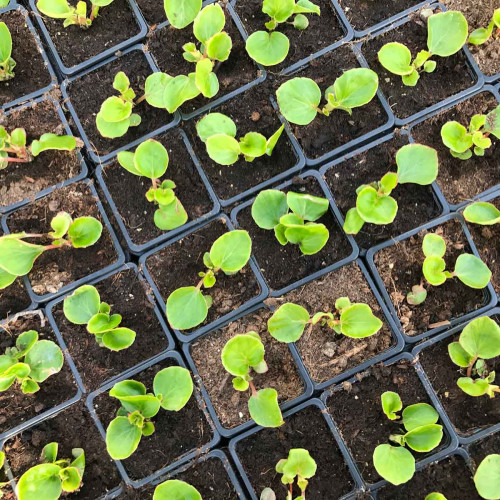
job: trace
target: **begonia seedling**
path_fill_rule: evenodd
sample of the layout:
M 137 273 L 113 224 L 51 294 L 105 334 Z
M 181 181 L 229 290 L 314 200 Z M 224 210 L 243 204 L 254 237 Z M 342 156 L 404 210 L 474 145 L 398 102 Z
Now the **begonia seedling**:
M 500 454 L 490 454 L 484 458 L 482 462 L 479 465 L 474 476 L 474 482 L 478 493 L 484 500 L 498 500 L 500 497 Z
M 476 202 L 471 204 L 466 207 L 463 213 L 464 216 L 467 221 L 475 224 L 484 225 L 494 225 L 500 223 L 500 210 L 497 209 L 496 206 L 491 203 L 487 202 Z
M 494 12 L 491 20 L 487 27 L 488 28 L 479 28 L 475 30 L 471 33 L 469 37 L 468 42 L 473 45 L 481 45 L 488 41 L 492 36 L 497 39 L 500 35 L 500 8 L 496 8 Z
M 101 7 L 109 6 L 114 0 L 90 0 L 92 7 L 91 12 L 89 17 L 87 17 L 87 3 L 82 0 L 78 1 L 75 8 L 66 0 L 38 0 L 36 5 L 39 11 L 48 17 L 55 19 L 60 19 L 64 20 L 63 27 L 75 25 L 83 29 L 89 28 L 97 16 Z
M 168 480 L 158 485 L 155 489 L 153 496 L 153 500 L 202 500 L 201 495 L 197 489 L 191 485 L 183 481 L 173 479 L 175 480 Z
M 7 26 L 4 22 L 0 22 L 0 81 L 6 81 L 12 79 L 15 75 L 13 71 L 16 65 L 16 61 L 11 57 L 12 51 L 12 39 L 10 31 Z

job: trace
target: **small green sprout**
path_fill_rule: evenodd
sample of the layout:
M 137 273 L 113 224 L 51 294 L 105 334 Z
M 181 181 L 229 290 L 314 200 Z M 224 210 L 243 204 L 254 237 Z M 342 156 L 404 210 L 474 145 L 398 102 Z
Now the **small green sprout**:
M 5 235 L 0 238 L 0 289 L 6 288 L 14 282 L 17 277 L 27 275 L 31 270 L 37 258 L 46 251 L 67 247 L 78 248 L 84 248 L 94 245 L 99 239 L 102 233 L 102 223 L 93 217 L 80 217 L 74 220 L 67 212 L 60 212 L 51 221 L 52 231 L 46 234 L 29 234 L 24 232 Z M 42 245 L 29 243 L 23 240 L 27 238 L 50 238 L 53 242 L 49 245 Z
M 404 428 L 403 434 L 390 435 L 389 440 L 398 445 L 382 444 L 376 447 L 373 454 L 373 462 L 378 474 L 391 483 L 397 485 L 405 483 L 411 479 L 415 472 L 415 460 L 412 454 L 405 446 L 417 452 L 428 452 L 436 448 L 441 442 L 443 435 L 443 427 L 435 423 L 440 419 L 437 411 L 427 403 L 419 403 L 408 406 L 402 411 L 402 420 L 398 413 L 404 408 L 400 397 L 396 392 L 388 391 L 382 394 L 381 400 L 383 411 L 390 420 L 399 420 Z
M 325 92 L 326 103 L 323 108 L 319 108 L 322 97 L 320 88 L 312 79 L 300 77 L 290 79 L 279 87 L 276 93 L 280 111 L 289 122 L 299 125 L 307 125 L 315 119 L 318 113 L 327 116 L 333 111 L 337 109 L 345 111 L 351 115 L 352 109 L 368 104 L 376 94 L 378 87 L 378 76 L 374 71 L 364 68 L 354 68 L 343 73 Z
M 135 452 L 143 436 L 149 436 L 154 433 L 155 427 L 151 419 L 156 416 L 160 409 L 178 412 L 187 404 L 193 393 L 193 383 L 189 370 L 178 366 L 171 366 L 160 371 L 154 376 L 153 389 L 154 394 L 146 392 L 146 388 L 142 383 L 132 380 L 126 380 L 116 383 L 110 391 L 109 395 L 119 400 L 121 404 L 116 417 L 109 425 L 106 432 L 106 442 L 109 455 L 116 460 L 121 460 L 129 457 Z
M 495 109 L 491 111 L 486 115 L 477 114 L 472 117 L 468 129 L 456 121 L 450 121 L 444 124 L 441 130 L 441 135 L 444 145 L 449 148 L 452 156 L 464 160 L 471 158 L 473 154 L 471 148 L 477 156 L 484 156 L 485 149 L 491 148 L 492 142 L 489 136 L 492 135 L 497 138 L 500 138 L 500 104 Z
M 164 8 L 168 20 L 173 27 L 177 29 L 183 29 L 193 22 L 200 11 L 202 6 L 202 0 L 164 0 Z
M 74 24 L 83 29 L 89 28 L 92 24 L 94 20 L 98 15 L 100 7 L 108 6 L 114 0 L 91 0 L 92 7 L 90 17 L 87 17 L 87 6 L 86 1 L 80 0 L 74 8 L 67 0 L 38 0 L 36 5 L 39 11 L 43 14 L 54 19 L 64 19 L 63 28 Z
M 12 79 L 15 75 L 13 71 L 16 65 L 15 60 L 11 57 L 12 49 L 12 39 L 11 34 L 7 26 L 4 22 L 0 22 L 0 81 L 6 81 Z
M 397 173 L 389 172 L 383 176 L 381 180 L 367 185 L 361 185 L 356 191 L 357 195 L 356 206 L 347 212 L 343 230 L 349 234 L 357 234 L 366 222 L 378 225 L 391 224 L 396 217 L 398 209 L 398 205 L 395 199 L 389 195 L 400 184 L 412 183 L 422 185 L 429 185 L 436 180 L 438 172 L 438 155 L 436 150 L 427 146 L 419 144 L 410 144 L 400 148 L 396 155 Z
M 153 496 L 153 500 L 202 500 L 201 494 L 191 485 L 183 481 L 177 480 L 168 480 L 156 486 Z
M 445 496 L 442 494 L 438 492 L 432 492 L 426 496 L 424 500 L 447 500 Z
M 436 61 L 429 59 L 434 56 L 448 57 L 458 52 L 466 42 L 468 33 L 468 24 L 463 14 L 457 11 L 448 11 L 435 14 L 429 16 L 427 22 L 428 29 L 427 50 L 420 50 L 413 61 L 411 51 L 403 44 L 396 42 L 387 43 L 378 51 L 378 58 L 381 65 L 391 73 L 401 76 L 403 84 L 407 86 L 415 86 L 420 78 L 421 72 L 432 73 L 436 67 Z
M 484 458 L 478 467 L 474 476 L 474 481 L 477 491 L 482 498 L 488 500 L 498 500 L 500 497 L 500 454 L 490 454 Z
M 279 341 L 288 343 L 299 341 L 307 325 L 311 331 L 314 325 L 319 323 L 332 329 L 337 334 L 341 334 L 353 338 L 363 338 L 371 336 L 378 332 L 384 323 L 372 313 L 371 307 L 363 303 L 353 303 L 346 297 L 341 297 L 335 301 L 335 312 L 318 312 L 311 317 L 308 311 L 303 307 L 293 303 L 285 303 L 277 309 L 268 321 L 268 328 L 270 335 Z
M 466 370 L 466 377 L 458 378 L 457 385 L 467 394 L 474 397 L 487 395 L 492 399 L 500 390 L 499 386 L 493 384 L 495 377 L 495 371 L 489 371 L 485 360 L 492 359 L 500 355 L 500 328 L 496 322 L 488 317 L 481 317 L 473 320 L 463 329 L 458 341 L 449 344 L 448 349 L 449 355 L 453 363 Z
M 19 500 L 35 500 L 39 499 L 48 500 L 57 500 L 62 496 L 78 491 L 81 486 L 85 468 L 85 454 L 83 449 L 75 447 L 72 451 L 73 459 L 57 459 L 58 449 L 58 443 L 53 442 L 46 445 L 42 451 L 42 464 L 32 467 L 22 475 L 17 485 L 16 492 Z
M 479 28 L 475 30 L 470 34 L 468 42 L 473 45 L 480 45 L 485 43 L 492 35 L 497 39 L 500 35 L 500 8 L 498 8 L 494 11 L 492 19 L 487 28 Z
M 475 224 L 484 225 L 494 225 L 500 223 L 500 211 L 492 203 L 484 202 L 476 202 L 467 206 L 463 212 L 464 216 L 467 221 Z
M 32 330 L 21 333 L 17 338 L 15 347 L 6 348 L 5 354 L 0 355 L 0 392 L 8 390 L 16 381 L 20 386 L 21 390 L 24 394 L 33 394 L 39 390 L 39 383 L 43 382 L 49 377 L 59 372 L 62 368 L 64 361 L 62 352 L 58 345 L 51 341 L 47 340 L 38 340 L 39 336 L 37 331 Z
M 3 474 L 3 469 L 5 461 L 5 453 L 1 451 L 0 452 L 0 478 Z M 8 485 L 10 483 L 7 481 L 5 482 L 0 482 L 0 499 L 3 498 L 3 494 L 2 489 Z
M 204 254 L 203 261 L 208 271 L 199 272 L 201 279 L 197 285 L 180 288 L 171 293 L 167 300 L 166 307 L 166 312 L 169 323 L 174 329 L 183 330 L 194 328 L 204 321 L 212 304 L 212 298 L 202 294 L 201 288 L 212 288 L 216 282 L 216 274 L 221 271 L 228 275 L 236 274 L 247 264 L 250 258 L 252 242 L 247 231 L 237 230 L 225 233 L 212 244 L 210 251 Z
M 196 125 L 197 133 L 200 138 L 206 145 L 207 153 L 212 160 L 221 165 L 233 165 L 242 154 L 247 162 L 251 162 L 256 158 L 266 155 L 271 156 L 276 145 L 284 129 L 284 124 L 268 139 L 262 134 L 255 132 L 250 132 L 240 139 L 239 141 L 235 139 L 237 131 L 236 125 L 232 119 L 227 116 L 220 113 L 210 113 L 202 118 Z
M 329 232 L 324 224 L 314 222 L 326 213 L 329 207 L 329 199 L 293 192 L 284 193 L 278 190 L 271 189 L 260 192 L 253 203 L 251 211 L 253 220 L 261 229 L 273 230 L 278 241 L 282 246 L 288 243 L 297 244 L 304 255 L 311 255 L 320 251 L 329 240 Z

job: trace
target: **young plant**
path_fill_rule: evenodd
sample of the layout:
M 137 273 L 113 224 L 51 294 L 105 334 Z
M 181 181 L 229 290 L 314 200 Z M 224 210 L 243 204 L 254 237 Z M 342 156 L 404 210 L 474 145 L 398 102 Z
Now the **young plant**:
M 48 17 L 55 19 L 64 19 L 63 28 L 74 24 L 83 29 L 89 28 L 92 24 L 94 20 L 98 15 L 100 7 L 108 6 L 114 0 L 91 0 L 92 7 L 90 16 L 87 18 L 87 6 L 86 1 L 80 0 L 74 8 L 67 0 L 38 0 L 36 5 L 39 11 Z
M 481 317 L 473 320 L 463 329 L 458 341 L 449 344 L 448 349 L 449 355 L 453 363 L 466 370 L 466 377 L 462 377 L 457 380 L 457 384 L 463 392 L 471 396 L 476 397 L 487 395 L 492 399 L 500 390 L 499 386 L 493 384 L 495 377 L 495 371 L 489 371 L 486 360 L 492 359 L 500 355 L 500 328 L 496 322 L 488 317 Z
M 430 147 L 418 144 L 409 144 L 399 149 L 396 155 L 397 172 L 387 172 L 380 181 L 365 185 L 361 185 L 357 190 L 356 208 L 352 208 L 347 212 L 343 230 L 349 234 L 358 234 L 366 222 L 378 225 L 391 224 L 397 215 L 398 207 L 396 200 L 389 195 L 400 184 L 412 183 L 422 185 L 429 185 L 436 180 L 438 172 L 438 158 L 437 151 Z
M 261 229 L 273 230 L 278 241 L 282 246 L 288 243 L 297 244 L 304 255 L 311 255 L 320 251 L 328 241 L 329 232 L 324 224 L 314 222 L 325 214 L 329 207 L 329 200 L 307 194 L 303 194 L 292 192 L 284 193 L 278 190 L 271 189 L 260 192 L 253 203 L 251 211 L 253 220 Z
M 450 121 L 443 125 L 441 129 L 441 135 L 444 145 L 449 148 L 452 156 L 459 159 L 466 160 L 472 157 L 472 149 L 477 156 L 484 156 L 484 151 L 491 146 L 492 142 L 489 136 L 492 135 L 497 138 L 500 138 L 500 104 L 497 107 L 486 115 L 477 114 L 472 117 L 468 129 L 456 121 Z
M 424 500 L 447 500 L 445 496 L 442 494 L 438 492 L 433 492 L 427 495 L 426 496 Z
M 315 119 L 318 113 L 329 116 L 331 112 L 337 109 L 345 111 L 351 115 L 352 109 L 369 103 L 376 94 L 378 87 L 378 76 L 374 71 L 364 68 L 356 68 L 346 71 L 335 80 L 334 84 L 327 88 L 325 92 L 325 98 L 327 102 L 323 107 L 319 108 L 322 97 L 320 88 L 312 79 L 300 77 L 290 79 L 279 87 L 276 93 L 280 111 L 289 122 L 299 125 L 307 125 Z
M 484 202 L 475 202 L 465 208 L 463 214 L 466 220 L 469 222 L 481 225 L 494 225 L 500 223 L 500 211 L 492 203 Z
M 353 338 L 363 338 L 373 335 L 379 331 L 384 323 L 372 313 L 371 307 L 363 303 L 351 303 L 348 297 L 341 297 L 335 301 L 335 310 L 331 312 L 317 312 L 311 317 L 308 311 L 303 307 L 293 303 L 285 303 L 277 309 L 268 321 L 268 328 L 270 335 L 279 341 L 288 343 L 299 341 L 307 325 L 311 331 L 313 326 L 319 323 L 323 326 L 327 326 L 337 334 L 341 334 Z
M 195 487 L 183 481 L 177 480 L 168 480 L 156 486 L 153 496 L 153 500 L 202 500 L 201 495 Z
M 64 315 L 70 322 L 74 324 L 87 326 L 87 331 L 95 336 L 95 340 L 101 347 L 105 347 L 113 351 L 119 351 L 128 348 L 134 343 L 136 336 L 136 332 L 128 328 L 120 327 L 122 316 L 118 314 L 110 315 L 110 305 L 100 300 L 100 296 L 96 288 L 90 285 L 84 285 L 75 290 L 72 295 L 68 296 L 64 301 L 63 306 Z
M 174 329 L 183 330 L 194 328 L 203 322 L 207 316 L 209 307 L 213 304 L 211 296 L 205 295 L 201 292 L 202 287 L 211 288 L 215 285 L 217 272 L 221 271 L 228 275 L 236 274 L 246 265 L 250 257 L 252 243 L 247 231 L 240 230 L 226 232 L 212 244 L 210 251 L 204 254 L 203 261 L 207 270 L 199 273 L 201 279 L 197 285 L 180 288 L 171 293 L 167 300 L 166 312 L 169 323 Z
M 382 394 L 381 399 L 383 411 L 390 420 L 399 420 L 404 428 L 401 433 L 390 435 L 389 440 L 397 445 L 381 444 L 376 447 L 373 454 L 373 462 L 378 474 L 391 483 L 397 485 L 405 483 L 411 479 L 415 472 L 415 460 L 412 454 L 405 446 L 414 451 L 424 453 L 435 449 L 441 442 L 443 435 L 443 427 L 437 423 L 439 416 L 436 410 L 427 403 L 419 403 L 408 406 L 402 411 L 402 419 L 397 413 L 402 410 L 403 406 L 400 396 L 396 392 L 388 391 Z
M 200 11 L 202 6 L 202 0 L 164 0 L 164 8 L 168 20 L 173 27 L 177 29 L 182 29 L 192 23 Z
M 33 394 L 39 390 L 39 383 L 43 382 L 49 377 L 59 372 L 62 368 L 64 361 L 62 352 L 58 345 L 51 341 L 47 340 L 39 340 L 38 332 L 32 330 L 21 333 L 17 338 L 15 347 L 6 348 L 5 354 L 0 355 L 0 392 L 8 390 L 16 381 L 20 386 L 21 390 L 24 394 Z
M 466 42 L 468 33 L 468 24 L 463 14 L 457 11 L 448 11 L 430 15 L 427 20 L 428 33 L 427 44 L 427 50 L 420 50 L 413 61 L 411 51 L 403 44 L 396 42 L 387 43 L 378 51 L 378 58 L 381 65 L 391 73 L 401 76 L 403 84 L 407 86 L 415 86 L 419 80 L 421 72 L 432 73 L 436 67 L 436 61 L 429 59 L 435 56 L 448 57 L 458 52 Z
M 149 436 L 154 433 L 155 427 L 151 419 L 156 416 L 160 409 L 178 412 L 187 404 L 193 392 L 193 384 L 191 376 L 188 370 L 179 366 L 171 366 L 160 371 L 154 376 L 153 389 L 154 394 L 146 392 L 146 388 L 142 383 L 132 380 L 126 380 L 116 383 L 110 391 L 109 395 L 119 400 L 121 404 L 116 417 L 109 425 L 106 432 L 106 442 L 109 455 L 116 460 L 121 460 L 129 457 L 135 452 L 143 436 Z
M 237 335 L 229 340 L 224 347 L 221 354 L 222 363 L 227 372 L 234 376 L 233 387 L 238 391 L 246 392 L 250 387 L 251 395 L 248 405 L 251 418 L 259 425 L 266 427 L 280 427 L 284 422 L 278 402 L 278 394 L 275 389 L 267 388 L 257 391 L 253 383 L 252 370 L 256 373 L 264 373 L 268 371 L 268 367 L 264 359 L 265 348 L 258 334 L 254 330 L 242 335 Z
M 21 476 L 16 489 L 17 496 L 19 500 L 33 500 L 37 499 L 50 500 L 57 500 L 62 496 L 66 497 L 67 494 L 75 492 L 81 487 L 85 468 L 85 454 L 83 449 L 79 448 L 73 448 L 72 453 L 73 459 L 57 459 L 58 449 L 58 443 L 54 442 L 48 444 L 43 448 L 41 457 L 43 463 L 32 467 Z
M 151 179 L 152 186 L 146 194 L 147 200 L 156 204 L 159 208 L 155 211 L 154 218 L 155 225 L 162 230 L 172 230 L 185 224 L 188 220 L 188 216 L 182 204 L 175 194 L 174 190 L 176 186 L 172 180 L 167 179 L 161 182 L 159 180 L 166 172 L 169 162 L 169 156 L 167 151 L 161 143 L 152 139 L 148 139 L 139 145 L 135 151 L 135 153 L 123 151 L 118 154 L 118 161 L 122 167 L 134 175 Z
M 487 28 L 479 28 L 475 30 L 470 34 L 468 42 L 473 45 L 480 45 L 485 43 L 492 35 L 497 39 L 500 35 L 500 8 L 496 8 L 494 12 L 490 23 L 489 23 Z
M 202 118 L 196 125 L 197 133 L 201 140 L 205 143 L 208 155 L 212 160 L 221 165 L 233 165 L 242 154 L 247 162 L 251 162 L 256 158 L 265 155 L 271 156 L 276 145 L 284 129 L 284 124 L 268 139 L 262 134 L 255 132 L 249 132 L 239 140 L 235 139 L 237 131 L 236 125 L 232 119 L 225 115 L 218 113 L 210 113 Z
M 490 454 L 484 458 L 484 459 L 479 465 L 474 476 L 474 481 L 477 491 L 482 498 L 488 500 L 496 500 L 500 498 L 500 454 Z
M 0 238 L 0 289 L 6 288 L 13 283 L 18 276 L 24 276 L 30 272 L 36 259 L 44 252 L 55 249 L 62 249 L 66 247 L 79 248 L 84 248 L 94 245 L 100 238 L 102 231 L 102 224 L 96 219 L 92 217 L 80 217 L 74 220 L 67 212 L 61 212 L 51 220 L 52 231 L 46 234 L 29 234 L 24 232 L 5 235 Z M 32 244 L 23 240 L 27 238 L 34 239 L 51 239 L 52 243 L 48 245 Z
M 13 71 L 16 65 L 15 60 L 11 57 L 12 49 L 12 39 L 11 34 L 7 26 L 4 22 L 0 22 L 0 81 L 6 81 L 12 79 L 15 75 Z

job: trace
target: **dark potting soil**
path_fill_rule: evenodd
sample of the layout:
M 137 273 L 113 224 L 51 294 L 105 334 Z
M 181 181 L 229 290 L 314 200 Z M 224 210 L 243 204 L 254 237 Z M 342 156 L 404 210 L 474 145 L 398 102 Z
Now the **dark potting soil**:
M 49 85 L 53 81 L 44 61 L 39 48 L 35 39 L 27 25 L 25 16 L 20 10 L 15 10 L 2 13 L 0 17 L 1 22 L 5 22 L 11 34 L 13 42 L 11 56 L 17 64 L 14 70 L 15 75 L 13 79 L 6 81 L 0 83 L 0 104 L 4 104 L 39 90 Z
M 0 433 L 5 432 L 55 407 L 67 401 L 76 395 L 77 387 L 66 359 L 61 371 L 51 376 L 41 383 L 39 392 L 29 395 L 23 394 L 17 382 L 6 391 L 0 393 Z M 14 347 L 18 336 L 25 331 L 34 330 L 38 332 L 40 340 L 51 340 L 57 344 L 57 338 L 41 310 L 32 315 L 21 317 L 14 321 L 2 326 L 0 345 L 0 353 L 4 353 L 7 347 Z
M 159 2 L 152 0 L 137 0 L 137 4 L 146 22 L 150 26 L 155 26 L 167 20 L 163 2 Z
M 192 146 L 214 190 L 220 199 L 227 200 L 272 178 L 287 171 L 298 163 L 298 158 L 284 130 L 271 156 L 265 155 L 256 159 L 252 162 L 248 162 L 241 158 L 232 166 L 222 166 L 211 160 L 207 153 L 205 144 L 200 140 L 197 134 L 195 121 L 191 120 L 185 127 Z M 282 125 L 275 110 L 269 100 L 270 93 L 265 83 L 248 90 L 218 107 L 216 111 L 227 115 L 237 124 L 237 137 L 242 137 L 248 132 L 257 131 L 268 138 L 278 130 Z
M 318 253 L 311 255 L 303 255 L 298 245 L 290 244 L 283 246 L 278 242 L 273 231 L 259 228 L 252 218 L 250 205 L 238 213 L 238 223 L 240 228 L 248 231 L 253 242 L 252 252 L 255 257 L 267 283 L 271 289 L 278 290 L 310 275 L 349 256 L 352 250 L 350 245 L 343 231 L 329 209 L 317 222 L 324 224 L 330 232 L 328 242 Z M 305 193 L 325 198 L 325 194 L 317 180 L 313 177 L 301 178 L 297 177 L 292 180 L 292 184 L 283 189 L 284 192 L 292 191 L 300 193 Z
M 470 288 L 457 279 L 448 279 L 443 285 L 436 287 L 430 285 L 425 282 L 422 272 L 422 264 L 425 258 L 422 251 L 422 241 L 427 233 L 436 233 L 445 239 L 447 246 L 446 254 L 443 258 L 446 262 L 446 269 L 453 271 L 457 257 L 464 253 L 471 253 L 466 237 L 459 222 L 451 219 L 440 226 L 421 231 L 410 238 L 395 243 L 377 252 L 374 256 L 374 262 L 397 313 L 405 333 L 410 336 L 424 333 L 432 328 L 434 324 L 445 321 L 449 321 L 471 312 L 485 305 L 487 294 L 482 290 Z M 414 285 L 418 285 L 422 281 L 428 293 L 425 303 L 415 306 L 408 304 L 406 296 Z
M 315 406 L 309 406 L 286 418 L 284 425 L 276 429 L 263 429 L 238 442 L 236 446 L 237 454 L 258 498 L 265 487 L 270 487 L 276 492 L 278 498 L 283 498 L 286 493 L 285 487 L 281 482 L 281 475 L 275 472 L 275 467 L 279 460 L 287 457 L 291 448 L 306 448 L 317 465 L 317 471 L 307 487 L 307 500 L 320 500 L 338 498 L 352 490 L 354 485 L 342 455 L 320 409 Z M 299 495 L 299 491 L 295 484 L 294 495 Z
M 223 367 L 221 360 L 221 352 L 228 340 L 238 334 L 244 334 L 252 330 L 259 334 L 265 347 L 265 360 L 270 370 L 263 374 L 251 373 L 257 390 L 265 388 L 272 388 L 277 390 L 280 404 L 294 399 L 303 394 L 304 384 L 289 349 L 287 345 L 279 342 L 272 338 L 267 330 L 267 321 L 272 313 L 266 308 L 262 308 L 232 322 L 227 326 L 201 338 L 191 345 L 190 351 L 203 384 L 208 393 L 223 427 L 228 428 L 233 428 L 250 420 L 250 415 L 248 409 L 249 391 L 245 392 L 235 391 L 232 385 L 232 378 Z
M 500 162 L 500 146 L 499 141 L 493 138 L 491 147 L 485 150 L 485 154 L 482 158 L 474 155 L 468 160 L 461 160 L 453 157 L 447 147 L 443 144 L 440 133 L 443 125 L 449 121 L 456 121 L 467 127 L 472 117 L 476 114 L 486 114 L 497 106 L 498 102 L 490 92 L 483 92 L 460 103 L 448 110 L 438 114 L 413 127 L 411 133 L 415 141 L 432 147 L 438 151 L 439 161 L 439 172 L 437 181 L 449 203 L 456 204 L 469 200 L 480 193 L 500 183 L 500 172 L 498 166 Z
M 500 434 L 498 431 L 494 434 L 492 434 L 480 440 L 473 443 L 468 450 L 471 457 L 476 467 L 490 454 L 498 454 L 500 451 Z
M 410 87 L 403 84 L 400 76 L 390 73 L 379 63 L 377 54 L 382 46 L 390 42 L 397 42 L 405 44 L 414 56 L 421 50 L 427 50 L 427 24 L 421 20 L 418 12 L 411 15 L 409 21 L 400 26 L 374 38 L 368 40 L 362 45 L 361 50 L 369 65 L 379 76 L 379 85 L 394 113 L 400 119 L 406 118 L 464 90 L 472 86 L 478 80 L 472 74 L 464 52 L 462 50 L 452 56 L 444 58 L 438 57 L 433 58 L 437 63 L 436 70 L 432 73 L 422 73 L 419 81 L 415 87 Z
M 376 334 L 370 337 L 361 339 L 355 339 L 342 335 L 337 335 L 330 328 L 317 324 L 311 331 L 307 329 L 296 345 L 308 371 L 314 381 L 320 383 L 330 379 L 370 359 L 389 348 L 394 342 L 391 331 L 387 324 L 379 304 L 375 298 L 359 266 L 355 263 L 351 263 L 303 286 L 277 299 L 271 298 L 266 300 L 267 304 L 277 307 L 286 302 L 291 302 L 305 307 L 311 315 L 319 311 L 330 312 L 334 310 L 335 301 L 340 297 L 348 297 L 353 303 L 357 302 L 366 303 L 371 307 L 374 314 L 384 322 L 382 329 Z
M 52 41 L 64 65 L 69 68 L 84 62 L 108 49 L 112 48 L 140 33 L 140 26 L 127 0 L 114 0 L 111 4 L 100 8 L 98 16 L 87 30 L 74 25 L 63 28 L 63 20 L 50 18 L 46 16 L 42 16 L 45 25 L 50 35 Z M 85 0 L 89 16 L 93 5 L 89 0 Z M 71 5 L 76 6 L 77 0 L 68 0 Z
M 134 344 L 127 349 L 118 352 L 114 352 L 99 346 L 92 335 L 87 332 L 86 325 L 76 325 L 69 322 L 64 315 L 62 301 L 54 308 L 53 313 L 56 324 L 68 348 L 68 352 L 72 358 L 88 392 L 95 390 L 108 379 L 165 350 L 168 346 L 168 340 L 154 311 L 154 304 L 147 296 L 145 286 L 139 279 L 138 275 L 132 268 L 118 273 L 100 282 L 95 285 L 100 295 L 102 301 L 110 304 L 112 314 L 120 314 L 122 318 L 121 326 L 131 329 L 136 332 L 136 338 Z
M 40 457 L 43 447 L 50 442 L 55 442 L 59 444 L 58 459 L 72 458 L 72 448 L 83 448 L 85 453 L 85 469 L 83 477 L 83 485 L 79 491 L 71 494 L 72 498 L 83 500 L 94 500 L 119 485 L 120 477 L 112 459 L 108 455 L 105 444 L 98 431 L 83 400 L 75 404 L 53 417 L 17 435 L 6 443 L 5 448 L 7 459 L 14 475 L 17 479 L 30 468 L 41 463 Z
M 77 176 L 83 169 L 75 151 L 45 151 L 28 163 L 10 163 L 7 168 L 0 170 L 0 206 L 4 207 L 34 196 L 42 190 Z M 7 116 L 4 114 L 0 114 L 0 125 L 5 127 L 10 132 L 18 127 L 25 128 L 28 144 L 45 133 L 67 134 L 56 110 L 56 106 L 53 101 L 46 100 L 15 111 Z
M 184 408 L 177 412 L 161 409 L 153 419 L 155 431 L 151 436 L 142 438 L 138 447 L 131 457 L 121 461 L 131 479 L 139 480 L 173 463 L 186 454 L 196 450 L 209 443 L 212 438 L 212 432 L 206 415 L 199 407 L 195 393 L 199 392 L 195 386 L 195 391 Z M 118 400 L 109 396 L 108 390 L 95 398 L 93 404 L 99 419 L 105 429 L 115 417 L 120 405 Z M 174 366 L 178 364 L 173 360 L 168 358 L 128 378 L 144 384 L 150 393 L 152 389 L 154 376 L 161 370 L 169 366 Z
M 134 50 L 101 67 L 84 75 L 73 81 L 67 87 L 68 95 L 90 143 L 98 154 L 105 155 L 136 140 L 145 135 L 169 123 L 174 118 L 165 110 L 152 107 L 145 100 L 133 108 L 134 112 L 140 115 L 142 120 L 139 126 L 131 127 L 124 136 L 114 139 L 103 138 L 97 129 L 95 120 L 103 102 L 109 97 L 117 94 L 112 85 L 115 75 L 122 70 L 130 79 L 130 86 L 136 93 L 138 98 L 142 97 L 146 78 L 153 72 L 142 50 Z M 113 5 L 118 0 L 114 1 L 109 7 Z
M 337 205 L 345 217 L 348 210 L 356 205 L 356 190 L 359 186 L 379 180 L 389 171 L 396 172 L 397 168 L 395 159 L 397 151 L 409 142 L 407 136 L 399 136 L 397 133 L 393 138 L 331 168 L 325 172 L 325 178 Z M 442 212 L 443 208 L 438 202 L 431 187 L 414 184 L 401 184 L 390 194 L 398 203 L 399 208 L 396 218 L 392 224 L 386 225 L 365 224 L 361 230 L 355 238 L 359 246 L 366 249 L 394 237 L 404 233 L 429 221 L 438 216 Z
M 147 178 L 133 175 L 120 166 L 119 162 L 115 161 L 104 167 L 102 174 L 106 184 L 129 235 L 137 246 L 169 233 L 158 229 L 154 222 L 154 214 L 157 208 L 155 204 L 147 201 L 146 193 L 151 187 L 151 180 Z M 189 220 L 195 220 L 209 212 L 213 208 L 213 204 L 181 136 L 177 130 L 174 130 L 155 138 L 168 150 L 169 156 L 168 168 L 161 180 L 171 179 L 176 183 L 175 193 L 188 213 Z
M 146 260 L 146 266 L 165 301 L 174 290 L 186 286 L 194 286 L 201 280 L 198 273 L 206 269 L 203 263 L 203 254 L 209 251 L 215 240 L 227 232 L 227 227 L 221 219 L 217 219 L 209 224 L 155 253 Z M 255 275 L 248 264 L 234 276 L 228 276 L 221 272 L 216 275 L 216 285 L 203 293 L 209 295 L 213 298 L 213 304 L 209 309 L 207 318 L 203 324 L 209 323 L 230 312 L 235 310 L 259 294 L 261 290 Z
M 327 400 L 327 407 L 353 457 L 364 480 L 369 483 L 375 483 L 381 479 L 373 465 L 373 452 L 379 444 L 389 443 L 389 435 L 400 433 L 402 425 L 396 421 L 389 420 L 383 412 L 380 400 L 382 392 L 393 391 L 398 393 L 401 398 L 404 407 L 418 403 L 432 404 L 411 362 L 404 360 L 388 366 L 381 364 L 371 367 L 369 371 L 357 375 L 358 381 L 353 383 L 345 382 L 335 387 L 334 391 Z M 445 448 L 449 437 L 443 428 L 444 435 L 440 445 L 429 453 L 419 453 L 411 451 L 417 462 L 434 454 Z
M 103 223 L 102 235 L 96 244 L 87 248 L 80 248 L 76 249 L 68 247 L 46 251 L 36 260 L 32 270 L 28 276 L 34 292 L 39 295 L 56 292 L 62 287 L 114 263 L 117 259 L 117 253 L 112 241 L 110 234 Z M 7 222 L 10 232 L 14 233 L 24 231 L 31 234 L 45 234 L 51 231 L 50 223 L 52 219 L 59 211 L 67 211 L 74 219 L 84 216 L 92 216 L 102 222 L 102 218 L 96 203 L 97 199 L 93 196 L 89 188 L 83 183 L 78 183 L 56 190 L 49 195 L 18 210 L 9 215 Z M 50 244 L 52 239 L 46 237 L 34 239 L 27 238 L 25 241 L 38 244 Z
M 306 30 L 297 30 L 290 24 L 281 23 L 276 30 L 288 36 L 290 42 L 290 49 L 286 58 L 282 63 L 265 69 L 274 72 L 281 70 L 333 44 L 345 36 L 346 32 L 330 0 L 315 0 L 314 4 L 320 7 L 321 15 L 307 14 L 309 25 Z M 256 31 L 266 30 L 265 23 L 269 21 L 270 17 L 262 12 L 262 0 L 239 0 L 234 7 L 249 36 Z

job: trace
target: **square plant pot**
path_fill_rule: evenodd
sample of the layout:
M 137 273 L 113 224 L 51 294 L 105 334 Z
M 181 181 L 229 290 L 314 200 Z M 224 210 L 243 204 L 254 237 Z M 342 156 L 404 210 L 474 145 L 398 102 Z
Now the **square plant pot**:
M 91 216 L 97 218 L 103 225 L 102 235 L 96 244 L 87 248 L 55 249 L 44 253 L 39 257 L 28 275 L 27 289 L 32 300 L 39 303 L 51 300 L 77 287 L 90 280 L 95 279 L 123 265 L 125 258 L 112 229 L 92 182 L 85 180 L 56 190 L 42 198 L 3 217 L 1 221 L 3 230 L 7 234 L 25 231 L 32 234 L 46 234 L 51 230 L 50 221 L 58 212 L 65 211 L 74 217 Z
M 494 454 L 498 454 L 500 442 L 500 431 L 498 430 L 495 432 L 490 432 L 483 437 L 473 442 L 466 446 L 466 449 L 471 459 L 471 464 L 475 470 L 487 455 Z

